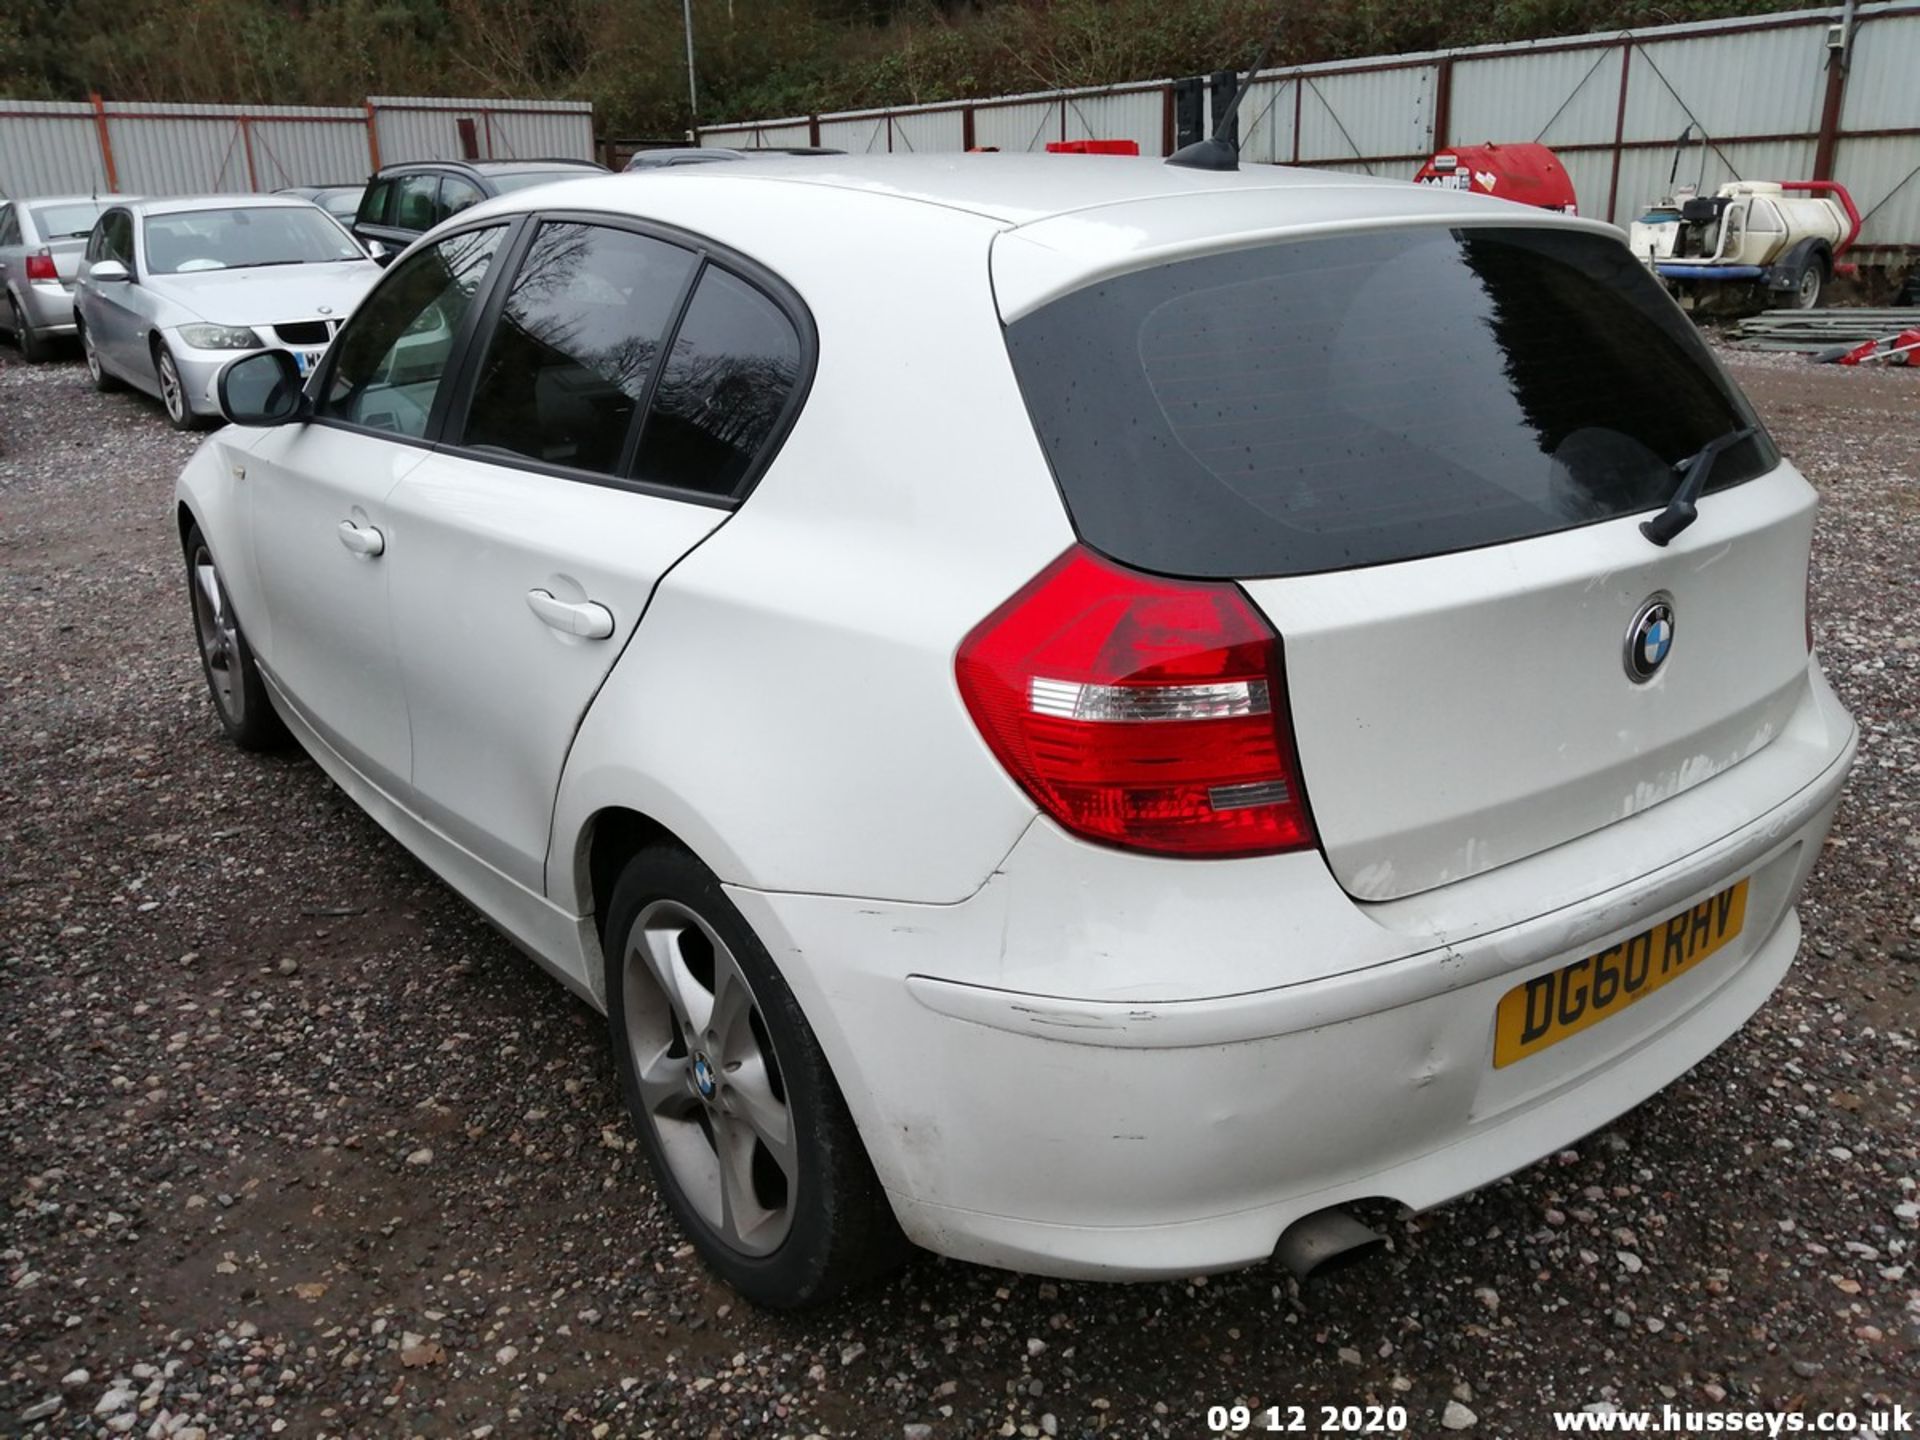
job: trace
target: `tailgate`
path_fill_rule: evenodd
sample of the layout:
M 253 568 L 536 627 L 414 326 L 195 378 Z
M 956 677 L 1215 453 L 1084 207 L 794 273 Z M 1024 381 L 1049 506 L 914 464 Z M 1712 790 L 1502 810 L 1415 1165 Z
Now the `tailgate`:
M 1304 792 L 1332 871 L 1354 897 L 1384 901 L 1446 884 L 1585 835 L 1711 778 L 1770 742 L 1805 684 L 1804 588 L 1815 497 L 1773 446 L 1689 323 L 1616 237 L 1502 208 L 1496 224 L 1410 224 L 1233 247 L 1097 280 L 1011 321 L 1008 353 L 1080 540 L 1112 559 L 1155 574 L 1239 582 L 1280 634 Z M 1640 532 L 1703 456 L 1697 519 L 1663 547 Z
M 1813 516 L 1813 492 L 1788 465 L 1714 498 L 1697 523 L 1664 551 L 1651 545 L 1629 518 L 1508 545 L 1359 570 L 1243 583 L 1284 639 L 1289 696 L 1302 774 L 1329 866 L 1356 898 L 1383 901 L 1459 880 L 1597 830 L 1703 782 L 1763 747 L 1779 732 L 1807 680 L 1803 584 Z M 1630 628 L 1647 600 L 1671 596 L 1671 647 L 1651 680 L 1635 681 L 1625 660 Z

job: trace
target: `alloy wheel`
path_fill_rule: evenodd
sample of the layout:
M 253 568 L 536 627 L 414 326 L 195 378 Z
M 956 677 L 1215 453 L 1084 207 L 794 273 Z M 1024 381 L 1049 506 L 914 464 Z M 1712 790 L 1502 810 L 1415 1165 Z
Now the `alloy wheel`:
M 163 404 L 169 417 L 177 424 L 185 419 L 185 404 L 184 389 L 174 360 L 166 350 L 162 349 L 159 354 L 157 369 Z
M 240 675 L 240 656 L 238 627 L 211 556 L 204 543 L 196 547 L 191 561 L 193 605 L 198 638 L 216 703 L 229 723 L 239 726 L 245 719 L 244 690 Z
M 780 1066 L 751 986 L 729 947 L 697 913 L 675 901 L 657 900 L 645 907 L 629 932 L 623 963 L 624 1015 L 637 1092 L 672 1177 L 687 1201 L 727 1247 L 749 1257 L 771 1254 L 785 1240 L 793 1222 L 798 1182 L 797 1137 Z
M 102 367 L 93 336 L 88 328 L 83 325 L 79 328 L 86 363 L 90 377 L 97 385 L 102 378 Z

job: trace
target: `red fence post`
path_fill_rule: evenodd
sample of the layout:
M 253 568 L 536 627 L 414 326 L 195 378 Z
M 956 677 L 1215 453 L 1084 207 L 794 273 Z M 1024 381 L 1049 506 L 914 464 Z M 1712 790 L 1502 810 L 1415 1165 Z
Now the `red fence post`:
M 365 103 L 366 122 L 369 153 L 372 171 L 377 172 L 381 167 L 381 155 L 378 138 L 376 108 L 369 98 Z
M 1445 56 L 1438 63 L 1437 68 L 1431 142 L 1430 148 L 1437 153 L 1448 145 L 1450 137 L 1450 118 L 1453 71 L 1453 56 Z
M 96 91 L 89 95 L 95 117 L 98 141 L 109 191 L 118 192 L 117 171 L 112 149 L 108 122 L 102 98 Z
M 1627 110 L 1630 63 L 1633 46 L 1632 36 L 1628 35 L 1621 44 L 1621 68 L 1618 103 L 1606 218 L 1609 223 L 1615 223 L 1616 207 L 1624 140 L 1624 129 Z

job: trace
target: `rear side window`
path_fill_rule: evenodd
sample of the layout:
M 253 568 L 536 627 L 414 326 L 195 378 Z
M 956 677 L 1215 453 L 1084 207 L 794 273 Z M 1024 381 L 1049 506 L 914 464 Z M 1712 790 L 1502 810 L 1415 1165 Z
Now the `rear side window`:
M 439 176 L 434 173 L 404 175 L 398 180 L 392 223 L 396 227 L 412 231 L 425 231 L 438 222 L 437 201 Z
M 677 333 L 642 432 L 634 473 L 636 479 L 717 496 L 735 495 L 772 438 L 797 384 L 802 360 L 801 341 L 786 313 L 758 288 L 722 268 L 707 267 Z
M 1215 578 L 1298 574 L 1404 560 L 1525 538 L 1663 506 L 1678 480 L 1673 467 L 1719 435 L 1757 421 L 1686 320 L 1624 246 L 1591 233 L 1533 228 L 1443 230 L 1419 228 L 1296 241 L 1174 263 L 1089 286 L 1012 323 L 1009 350 L 1034 424 L 1081 538 L 1117 560 L 1164 573 Z M 1722 455 L 1708 491 L 1749 479 L 1778 463 L 1771 441 L 1759 434 Z
M 449 175 L 443 179 L 440 195 L 440 206 L 442 217 L 447 219 L 486 198 L 479 186 L 461 176 Z
M 610 476 L 620 473 L 626 442 L 658 357 L 661 344 L 697 263 L 695 255 L 677 246 L 625 230 L 573 222 L 543 223 L 512 283 L 476 383 L 462 442 L 466 445 L 508 451 L 554 465 Z
M 22 241 L 20 222 L 17 214 L 10 205 L 0 209 L 0 247 L 19 245 Z

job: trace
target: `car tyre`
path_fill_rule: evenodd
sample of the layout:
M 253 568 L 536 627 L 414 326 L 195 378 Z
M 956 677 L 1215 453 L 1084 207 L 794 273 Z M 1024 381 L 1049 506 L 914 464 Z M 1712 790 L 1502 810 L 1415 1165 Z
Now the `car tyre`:
M 217 714 L 226 733 L 240 748 L 251 751 L 268 751 L 284 747 L 291 737 L 273 704 L 240 623 L 201 530 L 196 524 L 189 527 L 184 543 L 188 591 L 203 670 Z
M 165 342 L 157 342 L 154 347 L 153 356 L 163 409 L 172 428 L 178 431 L 192 431 L 203 427 L 207 423 L 192 410 L 178 366 Z
M 112 393 L 123 389 L 123 382 L 106 371 L 87 324 L 76 315 L 76 326 L 90 378 L 95 390 L 102 393 Z
M 36 331 L 26 317 L 17 297 L 9 297 L 10 317 L 15 340 L 23 360 L 30 364 L 38 364 L 50 357 L 50 342 Z
M 654 844 L 630 859 L 612 892 L 605 933 L 608 1018 L 624 1094 L 662 1197 L 707 1264 L 741 1294 L 763 1306 L 787 1311 L 816 1307 L 897 1267 L 909 1252 L 822 1051 L 791 991 L 765 949 L 707 869 L 678 847 Z

